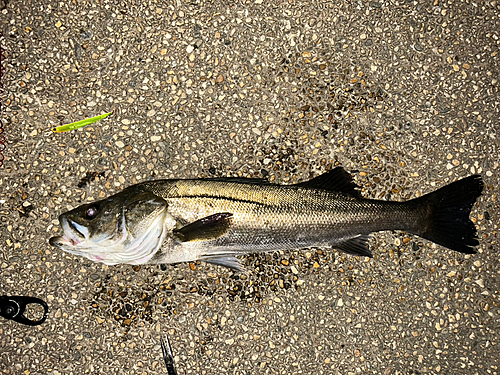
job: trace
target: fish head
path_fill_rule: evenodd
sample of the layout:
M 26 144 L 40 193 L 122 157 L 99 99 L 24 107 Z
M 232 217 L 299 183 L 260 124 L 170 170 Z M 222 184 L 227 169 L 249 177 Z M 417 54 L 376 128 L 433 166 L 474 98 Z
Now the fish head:
M 133 186 L 106 199 L 82 205 L 59 216 L 59 222 L 63 232 L 62 236 L 53 237 L 48 241 L 52 245 L 70 253 L 86 257 L 93 261 L 112 265 L 121 263 L 130 264 L 143 264 L 148 262 L 160 247 L 165 235 L 165 219 L 167 215 L 167 205 L 166 201 L 150 192 L 143 190 L 138 186 Z

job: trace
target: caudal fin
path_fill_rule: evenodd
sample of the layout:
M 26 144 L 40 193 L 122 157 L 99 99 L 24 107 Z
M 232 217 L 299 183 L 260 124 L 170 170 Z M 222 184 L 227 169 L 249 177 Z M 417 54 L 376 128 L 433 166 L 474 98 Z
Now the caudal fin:
M 481 194 L 484 186 L 480 175 L 472 175 L 443 187 L 436 191 L 418 198 L 427 208 L 427 224 L 425 230 L 416 234 L 422 237 L 453 250 L 463 253 L 470 254 L 476 253 L 475 246 L 479 245 L 476 229 L 474 224 L 469 218 L 470 212 L 477 199 Z

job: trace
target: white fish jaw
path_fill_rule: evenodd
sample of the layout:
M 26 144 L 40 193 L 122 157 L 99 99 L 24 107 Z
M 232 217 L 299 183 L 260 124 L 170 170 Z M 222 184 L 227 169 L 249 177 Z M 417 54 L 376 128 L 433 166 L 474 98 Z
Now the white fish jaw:
M 65 249 L 69 247 L 73 247 L 88 239 L 88 229 L 78 224 L 73 221 L 68 219 L 64 215 L 60 219 L 60 224 L 63 230 L 63 236 L 55 237 L 51 238 L 50 241 L 51 245 L 52 245 Z

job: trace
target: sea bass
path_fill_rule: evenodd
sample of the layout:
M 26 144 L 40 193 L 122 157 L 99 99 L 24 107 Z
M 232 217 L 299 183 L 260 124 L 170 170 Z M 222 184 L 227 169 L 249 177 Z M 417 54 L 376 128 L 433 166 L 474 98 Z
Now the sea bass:
M 249 253 L 317 247 L 331 247 L 352 255 L 372 257 L 367 245 L 370 233 L 388 230 L 402 230 L 416 235 L 458 252 L 472 254 L 478 244 L 476 229 L 469 217 L 470 211 L 484 188 L 481 176 L 475 175 L 459 180 L 421 197 L 404 202 L 364 199 L 351 177 L 344 169 L 338 167 L 311 180 L 292 185 L 276 185 L 261 179 L 222 178 L 159 180 L 136 184 L 106 199 L 83 205 L 60 215 L 59 220 L 64 235 L 50 238 L 50 244 L 70 253 L 86 257 L 93 261 L 108 264 L 166 264 L 199 260 L 239 270 L 241 266 L 237 256 Z

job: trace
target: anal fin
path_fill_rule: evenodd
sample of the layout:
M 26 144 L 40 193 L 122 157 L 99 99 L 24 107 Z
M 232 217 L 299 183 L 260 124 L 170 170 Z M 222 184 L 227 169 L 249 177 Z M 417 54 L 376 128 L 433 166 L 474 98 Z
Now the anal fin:
M 345 253 L 357 256 L 364 256 L 372 258 L 373 256 L 371 252 L 368 247 L 367 241 L 370 239 L 369 235 L 359 235 L 340 244 L 332 246 L 335 248 Z

